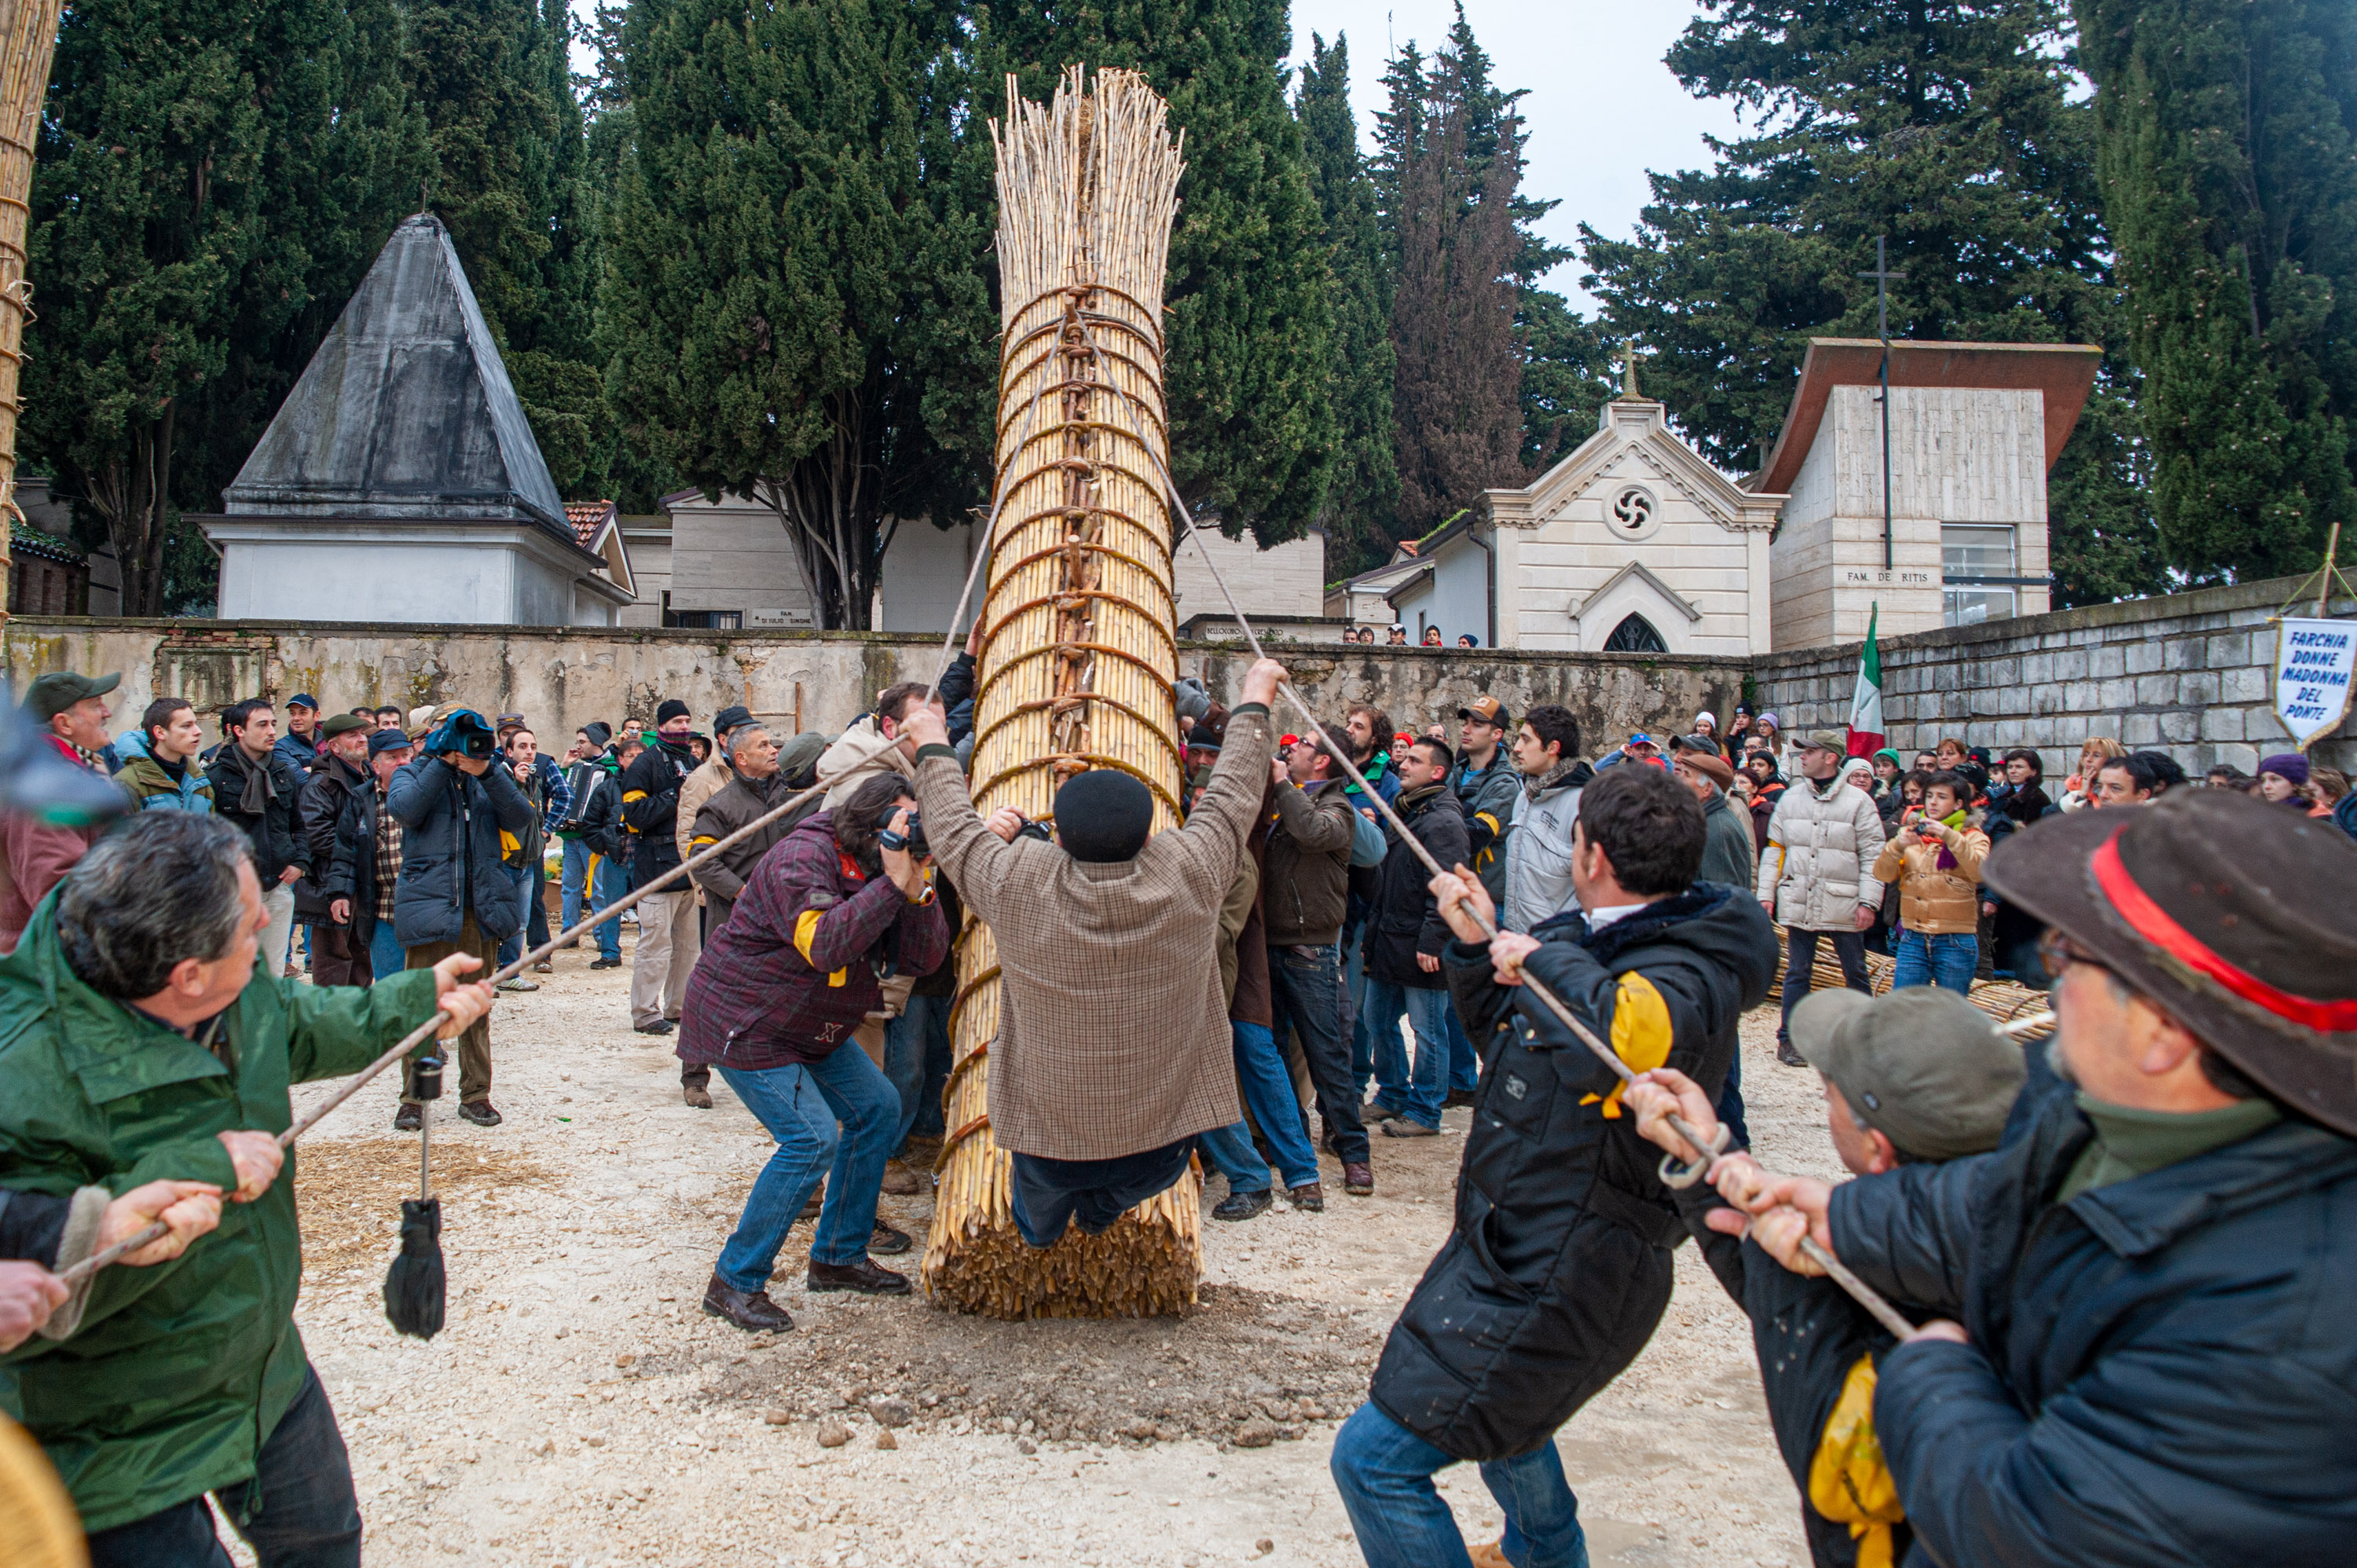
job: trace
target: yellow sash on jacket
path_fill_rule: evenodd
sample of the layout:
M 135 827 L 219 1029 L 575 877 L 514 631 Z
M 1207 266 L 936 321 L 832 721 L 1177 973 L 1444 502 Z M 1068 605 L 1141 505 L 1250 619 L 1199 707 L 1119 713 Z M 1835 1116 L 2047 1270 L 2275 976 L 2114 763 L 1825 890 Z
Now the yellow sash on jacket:
M 1872 1403 L 1878 1376 L 1871 1355 L 1862 1356 L 1848 1370 L 1841 1394 L 1825 1425 L 1811 1466 L 1808 1493 L 1812 1505 L 1827 1520 L 1847 1524 L 1857 1545 L 1858 1568 L 1892 1568 L 1894 1545 L 1891 1526 L 1906 1517 L 1873 1426 Z

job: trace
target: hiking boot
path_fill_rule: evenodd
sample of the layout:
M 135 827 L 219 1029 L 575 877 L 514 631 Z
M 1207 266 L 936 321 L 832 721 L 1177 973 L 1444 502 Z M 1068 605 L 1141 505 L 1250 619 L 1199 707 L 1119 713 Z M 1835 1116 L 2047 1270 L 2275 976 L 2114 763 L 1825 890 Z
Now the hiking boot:
M 791 1316 L 767 1295 L 766 1291 L 740 1292 L 728 1285 L 716 1273 L 708 1283 L 702 1310 L 749 1332 L 787 1331 L 794 1327 Z
M 865 1256 L 853 1264 L 830 1264 L 813 1260 L 809 1265 L 805 1288 L 813 1293 L 846 1291 L 877 1295 L 900 1295 L 909 1294 L 910 1284 L 908 1276 L 882 1268 Z
M 1779 1040 L 1776 1058 L 1784 1066 L 1804 1068 L 1809 1064 L 1792 1046 L 1788 1040 Z
M 917 1173 L 902 1161 L 895 1159 L 888 1162 L 883 1175 L 880 1190 L 886 1194 L 895 1196 L 917 1196 L 921 1190 L 921 1182 Z
M 1227 1221 L 1240 1221 L 1253 1219 L 1269 1210 L 1272 1201 L 1269 1191 L 1265 1188 L 1252 1191 L 1232 1191 L 1211 1209 L 1214 1219 Z
M 874 1255 L 898 1255 L 909 1251 L 914 1244 L 910 1236 L 878 1219 L 874 1222 L 868 1251 Z
M 1426 1125 L 1404 1116 L 1385 1122 L 1383 1130 L 1384 1136 L 1397 1138 L 1416 1138 L 1437 1136 L 1438 1132 L 1437 1125 Z
M 403 1102 L 398 1109 L 393 1122 L 394 1131 L 406 1133 L 419 1131 L 422 1122 L 422 1105 L 417 1102 Z
M 683 1086 L 683 1098 L 685 1104 L 692 1108 L 710 1110 L 715 1106 L 707 1088 L 703 1085 L 691 1084 Z
M 1287 1199 L 1297 1210 L 1310 1212 L 1323 1212 L 1324 1206 L 1321 1183 L 1312 1181 L 1287 1189 Z
M 1356 1197 L 1371 1196 L 1374 1188 L 1371 1164 L 1364 1162 L 1352 1162 L 1342 1165 L 1346 1195 Z
M 651 1023 L 633 1026 L 634 1032 L 649 1036 L 663 1036 L 673 1032 L 675 1026 L 670 1019 L 659 1019 Z
M 462 1102 L 459 1109 L 461 1116 L 469 1122 L 483 1127 L 494 1127 L 502 1123 L 503 1117 L 487 1099 Z

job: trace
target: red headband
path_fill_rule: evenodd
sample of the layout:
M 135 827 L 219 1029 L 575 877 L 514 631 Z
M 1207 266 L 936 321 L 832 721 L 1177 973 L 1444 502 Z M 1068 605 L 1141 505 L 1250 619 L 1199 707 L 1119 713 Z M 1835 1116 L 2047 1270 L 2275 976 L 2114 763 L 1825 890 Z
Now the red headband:
M 2177 960 L 2215 982 L 2234 995 L 2280 1017 L 2322 1033 L 2357 1032 L 2357 1000 L 2319 1001 L 2286 992 L 2231 962 L 2183 928 L 2142 889 L 2126 869 L 2118 852 L 2116 833 L 2095 851 L 2092 864 L 2096 884 L 2110 898 L 2134 931 Z

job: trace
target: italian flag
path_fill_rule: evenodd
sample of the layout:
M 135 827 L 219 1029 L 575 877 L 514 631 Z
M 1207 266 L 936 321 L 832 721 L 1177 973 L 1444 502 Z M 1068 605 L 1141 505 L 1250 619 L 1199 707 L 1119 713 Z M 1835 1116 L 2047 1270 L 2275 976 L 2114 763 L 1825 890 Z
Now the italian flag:
M 1882 702 L 1882 677 L 1876 630 L 1878 615 L 1878 603 L 1871 609 L 1868 633 L 1864 647 L 1848 722 L 1847 752 L 1852 757 L 1869 757 L 1886 745 Z

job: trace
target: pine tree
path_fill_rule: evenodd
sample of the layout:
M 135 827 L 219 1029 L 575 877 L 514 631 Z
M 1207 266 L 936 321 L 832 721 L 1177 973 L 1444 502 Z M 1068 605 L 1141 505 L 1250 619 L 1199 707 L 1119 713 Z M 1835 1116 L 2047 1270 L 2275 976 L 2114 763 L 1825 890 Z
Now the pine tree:
M 25 381 L 27 457 L 52 469 L 90 532 L 111 540 L 123 572 L 124 613 L 151 616 L 210 599 L 212 558 L 178 517 L 181 508 L 211 510 L 401 213 L 414 207 L 424 166 L 421 126 L 402 106 L 395 71 L 401 17 L 389 3 L 339 4 L 326 0 L 127 0 L 103 7 L 71 6 L 62 21 L 38 152 L 29 268 L 38 295 Z
M 587 479 L 595 489 L 611 441 L 593 343 L 591 316 L 597 262 L 584 186 L 587 157 L 583 113 L 572 88 L 568 58 L 572 24 L 564 0 L 430 0 L 412 6 L 406 63 L 413 94 L 429 124 L 435 162 L 431 203 L 447 226 L 558 488 L 571 494 Z
M 1305 137 L 1309 177 L 1323 222 L 1334 323 L 1330 383 L 1340 443 L 1323 516 L 1327 540 L 1327 576 L 1337 579 L 1377 564 L 1389 554 L 1399 488 L 1393 437 L 1394 359 L 1389 327 L 1392 305 L 1390 262 L 1377 221 L 1373 185 L 1361 152 L 1348 99 L 1348 41 L 1339 34 L 1330 47 L 1313 33 L 1310 62 L 1303 69 L 1296 109 Z
M 1291 41 L 1285 0 L 1169 0 L 1151 6 L 1077 0 L 1033 0 L 979 12 L 977 113 L 1002 113 L 1001 75 L 1012 71 L 1028 97 L 1046 98 L 1065 66 L 1135 69 L 1168 101 L 1172 128 L 1184 132 L 1186 165 L 1169 255 L 1166 376 L 1172 413 L 1173 476 L 1189 499 L 1233 537 L 1248 529 L 1264 546 L 1300 536 L 1324 506 L 1339 439 L 1331 382 L 1333 308 L 1320 210 L 1311 183 L 1302 130 L 1286 101 L 1285 63 Z
M 2116 241 L 2152 456 L 2152 496 L 2169 564 L 2196 582 L 2262 577 L 2313 568 L 2332 522 L 2357 523 L 2352 440 L 2357 430 L 2357 12 L 2341 0 L 2076 0 L 2085 63 L 2096 82 L 2104 207 Z
M 997 328 L 983 274 L 989 232 L 988 158 L 975 156 L 962 16 L 947 0 L 782 0 L 748 12 L 733 0 L 636 0 L 619 27 L 620 77 L 630 104 L 629 139 L 605 229 L 600 322 L 608 354 L 607 394 L 625 426 L 689 485 L 764 499 L 793 539 L 828 627 L 866 628 L 890 518 L 949 520 L 987 496 Z
M 1633 242 L 1613 241 L 1582 226 L 1587 285 L 1607 302 L 1606 328 L 1647 346 L 1646 391 L 1665 398 L 1679 426 L 1713 460 L 1736 472 L 1760 467 L 1781 425 L 1810 336 L 1873 336 L 1877 300 L 1868 268 L 1877 234 L 1889 234 L 1890 263 L 1908 275 L 1890 291 L 1890 334 L 1911 338 L 2116 343 L 2118 313 L 2094 177 L 2092 112 L 2070 101 L 2074 76 L 2061 0 L 1926 0 L 1906 6 L 1844 0 L 1798 6 L 1774 0 L 1717 0 L 1674 44 L 1666 62 L 1691 92 L 1736 100 L 1757 134 L 1714 145 L 1716 167 L 1651 177 L 1653 193 Z M 2083 452 L 2072 471 L 2109 489 L 2070 492 L 2105 522 L 2055 521 L 2055 570 L 2065 582 L 2114 580 L 2118 561 L 2148 561 L 2128 465 Z M 2093 529 L 2126 550 L 2111 565 L 2070 558 L 2074 539 Z M 2114 411 L 2084 413 L 2073 441 L 2103 446 L 2119 427 Z

